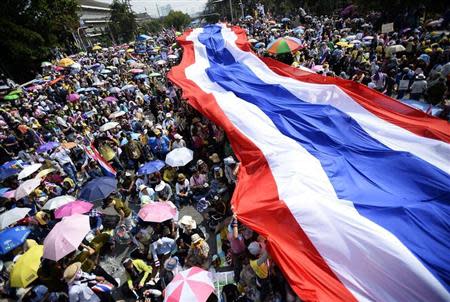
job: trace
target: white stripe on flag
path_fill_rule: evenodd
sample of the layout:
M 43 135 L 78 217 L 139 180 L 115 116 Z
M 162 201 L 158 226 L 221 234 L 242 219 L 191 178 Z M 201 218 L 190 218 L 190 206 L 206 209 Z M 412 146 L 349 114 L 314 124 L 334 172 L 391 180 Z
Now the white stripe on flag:
M 218 104 L 230 121 L 263 152 L 268 162 L 278 188 L 279 195 L 329 266 L 343 283 L 359 301 L 450 301 L 450 295 L 445 289 L 411 252 L 393 235 L 383 228 L 362 216 L 356 211 L 351 202 L 338 199 L 330 182 L 321 166 L 319 161 L 293 140 L 283 135 L 260 109 L 228 92 L 210 80 L 205 71 L 209 66 L 205 47 L 198 40 L 198 35 L 203 29 L 195 29 L 186 40 L 194 41 L 195 63 L 185 69 L 186 77 L 195 82 L 204 92 L 213 94 Z

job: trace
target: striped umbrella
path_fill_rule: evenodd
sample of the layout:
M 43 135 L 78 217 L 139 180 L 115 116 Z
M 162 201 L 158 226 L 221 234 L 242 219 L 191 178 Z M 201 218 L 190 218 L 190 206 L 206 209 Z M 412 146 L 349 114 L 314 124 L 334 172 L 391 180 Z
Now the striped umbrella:
M 268 45 L 267 49 L 269 53 L 275 54 L 279 54 L 293 52 L 303 48 L 303 45 L 299 39 L 292 37 L 281 37 L 283 38 L 279 38 Z

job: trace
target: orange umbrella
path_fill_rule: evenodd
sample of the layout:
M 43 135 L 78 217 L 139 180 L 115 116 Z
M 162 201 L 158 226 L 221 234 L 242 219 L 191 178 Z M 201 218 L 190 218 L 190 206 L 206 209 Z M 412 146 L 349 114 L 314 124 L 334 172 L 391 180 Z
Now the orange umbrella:
M 77 146 L 77 144 L 73 142 L 66 142 L 61 144 L 64 148 L 69 149 L 71 149 Z

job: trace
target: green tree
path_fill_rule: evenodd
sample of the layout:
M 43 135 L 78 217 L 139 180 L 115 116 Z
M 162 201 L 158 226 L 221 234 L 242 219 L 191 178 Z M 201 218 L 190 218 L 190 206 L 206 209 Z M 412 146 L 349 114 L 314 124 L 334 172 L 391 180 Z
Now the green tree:
M 177 30 L 181 31 L 183 28 L 189 24 L 191 20 L 188 14 L 184 13 L 180 11 L 170 11 L 170 13 L 165 17 L 163 22 L 166 27 L 172 27 L 172 26 Z
M 33 72 L 39 71 L 40 62 L 51 58 L 51 49 L 58 47 L 67 50 L 74 48 L 74 42 L 72 34 L 79 25 L 77 13 L 79 3 L 75 0 L 4 0 L 0 2 L 0 69 L 19 82 L 28 80 L 34 76 Z
M 140 32 L 141 31 L 147 33 L 155 33 L 159 32 L 162 28 L 162 25 L 160 20 L 152 19 L 153 20 L 146 21 L 143 23 L 139 25 Z
M 137 26 L 135 16 L 126 3 L 119 2 L 119 0 L 114 0 L 110 6 L 111 10 L 110 27 L 114 37 L 118 39 L 120 43 L 128 42 L 133 40 L 134 36 Z

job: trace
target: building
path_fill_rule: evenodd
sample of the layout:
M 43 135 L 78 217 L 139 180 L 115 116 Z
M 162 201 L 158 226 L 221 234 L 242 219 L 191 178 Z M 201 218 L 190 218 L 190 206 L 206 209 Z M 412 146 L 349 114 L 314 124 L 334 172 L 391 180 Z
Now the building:
M 159 11 L 160 17 L 164 17 L 168 15 L 172 9 L 171 5 L 169 4 L 165 5 L 159 7 Z
M 146 23 L 144 22 L 148 21 L 152 20 L 151 16 L 146 12 L 142 12 L 144 13 L 135 13 L 136 19 L 136 23 L 139 24 Z
M 80 8 L 79 14 L 80 22 L 80 26 L 74 36 L 80 49 L 86 50 L 86 48 L 91 47 L 93 43 L 102 40 L 102 36 L 109 35 L 108 23 L 110 19 L 110 14 L 111 10 L 108 3 L 101 2 L 93 0 L 79 0 Z

